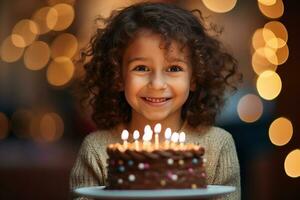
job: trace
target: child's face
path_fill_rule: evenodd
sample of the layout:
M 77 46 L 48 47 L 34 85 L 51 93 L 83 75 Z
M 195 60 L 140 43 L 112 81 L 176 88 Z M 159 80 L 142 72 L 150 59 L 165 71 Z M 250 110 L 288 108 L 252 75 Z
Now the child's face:
M 123 76 L 124 84 L 123 86 L 126 98 L 132 109 L 132 114 L 133 120 L 136 116 L 145 120 L 156 121 L 173 120 L 171 119 L 179 120 L 181 115 L 181 110 L 188 97 L 191 86 L 191 82 L 192 70 L 189 61 L 187 49 L 182 50 L 180 45 L 174 41 L 171 44 L 169 50 L 165 49 L 161 39 L 160 35 L 149 32 L 140 32 L 125 51 L 123 59 Z

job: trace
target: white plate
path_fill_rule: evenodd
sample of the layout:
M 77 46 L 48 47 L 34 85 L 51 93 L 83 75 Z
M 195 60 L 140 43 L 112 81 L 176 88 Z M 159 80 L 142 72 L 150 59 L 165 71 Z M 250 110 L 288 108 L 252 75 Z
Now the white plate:
M 104 190 L 105 186 L 100 186 L 86 187 L 78 188 L 74 190 L 75 195 L 80 196 L 90 197 L 100 199 L 141 199 L 139 198 L 146 199 L 156 199 L 154 198 L 161 199 L 195 199 L 201 197 L 207 198 L 208 197 L 218 196 L 224 194 L 230 193 L 235 191 L 235 187 L 231 186 L 215 185 L 208 185 L 207 189 L 174 189 L 152 190 Z

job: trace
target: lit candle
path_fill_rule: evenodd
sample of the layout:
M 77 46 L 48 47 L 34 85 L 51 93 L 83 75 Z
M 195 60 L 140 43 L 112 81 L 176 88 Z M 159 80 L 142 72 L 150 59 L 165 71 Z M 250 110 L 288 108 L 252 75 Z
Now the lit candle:
M 146 125 L 144 129 L 143 142 L 143 148 L 144 150 L 149 148 L 149 144 L 152 138 L 152 135 L 153 133 L 151 129 L 150 125 Z
M 161 131 L 161 124 L 159 123 L 157 123 L 154 128 L 155 138 L 155 149 L 159 149 L 159 134 Z
M 179 134 L 176 132 L 174 132 L 171 137 L 171 141 L 172 141 L 171 147 L 174 147 L 172 148 L 176 147 L 176 143 L 178 142 L 179 138 Z
M 185 133 L 183 132 L 182 131 L 179 135 L 180 148 L 183 149 L 184 148 L 184 144 L 186 137 Z
M 123 147 L 126 151 L 128 145 L 127 140 L 129 136 L 129 133 L 126 129 L 122 131 L 121 138 L 123 141 Z
M 140 135 L 138 130 L 135 130 L 133 133 L 133 138 L 135 141 L 134 140 L 135 146 L 135 148 L 138 152 L 139 148 L 139 144 L 138 140 Z
M 172 132 L 170 128 L 167 128 L 165 131 L 165 148 L 168 149 L 169 147 L 170 140 L 171 138 Z

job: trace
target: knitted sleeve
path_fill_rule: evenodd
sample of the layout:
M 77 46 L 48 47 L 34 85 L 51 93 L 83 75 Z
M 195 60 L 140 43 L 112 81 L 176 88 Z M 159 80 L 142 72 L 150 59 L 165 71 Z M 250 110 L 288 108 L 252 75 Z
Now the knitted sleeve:
M 102 162 L 99 155 L 98 154 L 93 145 L 93 139 L 90 135 L 85 138 L 85 139 L 82 144 L 78 154 L 77 158 L 73 167 L 71 171 L 70 178 L 70 185 L 71 193 L 76 188 L 90 186 L 101 185 L 105 185 L 104 171 Z M 76 198 L 76 200 L 85 200 L 88 198 L 84 198 L 82 197 L 80 198 Z
M 231 135 L 228 135 L 224 140 L 220 153 L 216 169 L 216 172 L 213 184 L 226 185 L 230 186 L 234 186 L 236 187 L 236 191 L 234 192 L 216 199 L 219 200 L 237 200 L 241 199 L 240 180 L 240 171 L 239 164 L 236 152 L 234 141 Z

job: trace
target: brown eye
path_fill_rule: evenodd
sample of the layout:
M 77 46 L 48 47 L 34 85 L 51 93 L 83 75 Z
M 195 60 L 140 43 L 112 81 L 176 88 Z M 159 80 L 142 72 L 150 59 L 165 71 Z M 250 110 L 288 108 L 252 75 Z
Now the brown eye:
M 170 66 L 167 70 L 169 72 L 178 72 L 183 71 L 183 68 L 179 66 L 175 65 Z
M 150 71 L 150 70 L 147 66 L 143 65 L 139 65 L 137 66 L 132 70 L 135 71 Z

